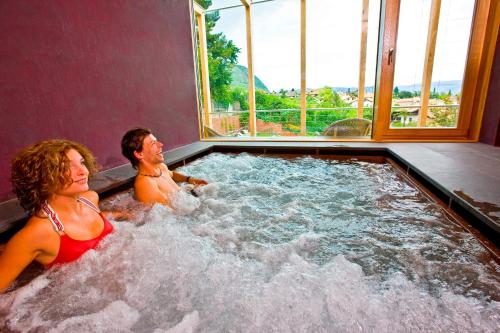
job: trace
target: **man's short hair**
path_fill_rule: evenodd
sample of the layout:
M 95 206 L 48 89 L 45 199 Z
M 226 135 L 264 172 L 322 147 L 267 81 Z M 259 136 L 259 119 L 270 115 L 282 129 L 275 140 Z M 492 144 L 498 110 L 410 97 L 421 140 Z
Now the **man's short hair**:
M 139 164 L 139 161 L 134 154 L 134 151 L 141 152 L 143 148 L 143 141 L 148 135 L 152 134 L 151 130 L 144 128 L 135 128 L 128 131 L 123 137 L 121 143 L 122 153 L 131 163 L 136 170 Z

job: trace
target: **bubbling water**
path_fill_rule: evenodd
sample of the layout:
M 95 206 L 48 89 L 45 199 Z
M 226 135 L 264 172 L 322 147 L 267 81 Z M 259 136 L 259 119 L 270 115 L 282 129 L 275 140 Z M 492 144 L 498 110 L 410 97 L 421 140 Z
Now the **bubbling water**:
M 158 205 L 135 216 L 134 221 L 114 223 L 115 231 L 104 240 L 96 251 L 89 251 L 78 261 L 48 270 L 27 285 L 0 297 L 0 330 L 26 332 L 296 332 L 478 331 L 491 332 L 499 331 L 500 315 L 498 265 L 472 236 L 454 224 L 440 208 L 402 178 L 390 165 L 355 161 L 339 161 L 306 157 L 296 158 L 258 157 L 246 154 L 234 155 L 212 154 L 180 169 L 184 173 L 209 180 L 209 185 L 198 189 L 199 199 L 182 191 L 170 198 L 174 209 Z M 107 205 L 122 208 L 136 207 L 129 194 L 125 193 L 107 201 Z

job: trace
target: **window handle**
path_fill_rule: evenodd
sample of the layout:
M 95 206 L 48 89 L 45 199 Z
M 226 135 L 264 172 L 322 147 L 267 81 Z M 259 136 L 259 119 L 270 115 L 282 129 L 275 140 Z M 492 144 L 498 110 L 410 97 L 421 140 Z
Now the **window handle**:
M 393 63 L 394 52 L 394 48 L 390 48 L 389 50 L 388 57 L 388 65 L 392 65 L 390 64 Z

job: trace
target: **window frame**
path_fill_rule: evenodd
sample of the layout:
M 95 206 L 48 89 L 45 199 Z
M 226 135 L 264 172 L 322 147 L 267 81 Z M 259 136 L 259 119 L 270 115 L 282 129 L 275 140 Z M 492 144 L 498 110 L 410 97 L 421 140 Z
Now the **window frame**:
M 400 0 L 382 0 L 381 17 L 381 27 L 379 33 L 379 50 L 377 62 L 376 94 L 375 98 L 374 115 L 373 141 L 459 141 L 466 142 L 478 140 L 484 104 L 486 96 L 494 49 L 498 32 L 498 3 L 490 0 L 477 0 L 475 6 L 462 87 L 467 93 L 462 93 L 458 119 L 456 128 L 391 128 L 390 124 L 395 63 L 397 59 L 397 38 Z M 396 50 L 393 54 L 393 58 L 389 57 L 391 50 Z
M 397 56 L 397 38 L 400 0 L 380 0 L 379 40 L 378 44 L 375 87 L 373 128 L 371 138 L 361 139 L 314 137 L 313 141 L 434 141 L 473 142 L 478 141 L 481 127 L 481 122 L 485 104 L 500 22 L 500 2 L 492 0 L 476 0 L 462 86 L 462 97 L 459 110 L 459 115 L 456 128 L 390 128 L 395 60 Z M 246 11 L 247 37 L 248 52 L 250 56 L 249 65 L 249 94 L 254 103 L 254 94 L 250 92 L 254 91 L 253 72 L 251 68 L 252 45 L 251 30 L 251 7 L 253 3 L 246 0 L 240 0 Z M 301 86 L 305 86 L 306 79 L 305 62 L 306 57 L 305 46 L 306 42 L 305 31 L 306 26 L 305 13 L 307 0 L 299 0 L 301 7 Z M 250 123 L 253 130 L 250 137 L 239 137 L 236 141 L 246 141 L 263 140 L 255 136 L 255 105 L 250 115 Z M 198 109 L 198 116 L 205 120 L 199 122 L 201 140 L 214 141 L 203 136 L 203 128 L 206 124 L 207 107 L 204 107 L 204 117 Z M 200 15 L 204 14 L 201 8 L 192 0 L 193 7 L 197 7 L 194 11 L 192 26 L 195 26 L 194 20 L 202 21 Z M 298 136 L 286 137 L 287 141 L 311 141 L 311 137 Z M 209 81 L 207 76 L 196 71 L 195 76 L 202 75 L 201 82 L 205 85 Z M 235 139 L 217 136 L 217 140 L 233 141 Z M 393 54 L 393 58 L 389 63 L 389 53 L 391 49 L 396 50 Z M 201 58 L 206 57 L 206 49 L 200 52 Z M 305 107 L 301 104 L 301 113 L 305 114 Z M 194 40 L 193 44 L 197 49 L 200 45 Z M 305 128 L 305 119 L 300 124 Z M 301 89 L 301 95 L 305 94 L 305 89 Z M 203 100 L 207 100 L 206 96 L 202 96 Z M 267 137 L 265 140 L 274 140 Z M 195 49 L 194 56 L 198 54 Z M 198 108 L 202 107 L 198 102 Z

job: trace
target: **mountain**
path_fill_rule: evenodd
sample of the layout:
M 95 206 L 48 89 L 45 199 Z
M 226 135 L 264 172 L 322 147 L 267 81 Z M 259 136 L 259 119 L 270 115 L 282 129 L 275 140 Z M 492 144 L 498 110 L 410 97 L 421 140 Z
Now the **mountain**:
M 231 86 L 234 87 L 241 87 L 247 89 L 248 87 L 248 69 L 244 66 L 239 65 L 235 65 L 232 72 L 232 81 Z M 256 76 L 254 76 L 255 78 L 255 88 L 258 89 L 265 91 L 267 93 L 269 93 L 269 91 L 265 84 Z
M 449 81 L 440 81 L 431 83 L 431 93 L 435 88 L 437 93 L 447 93 L 451 90 L 452 94 L 460 93 L 462 84 L 462 80 L 453 80 Z M 421 84 L 414 85 L 394 85 L 398 87 L 399 91 L 408 91 L 412 92 L 421 90 Z M 337 92 L 357 91 L 357 87 L 332 87 L 333 90 Z M 371 93 L 374 91 L 374 86 L 364 88 L 366 92 Z

